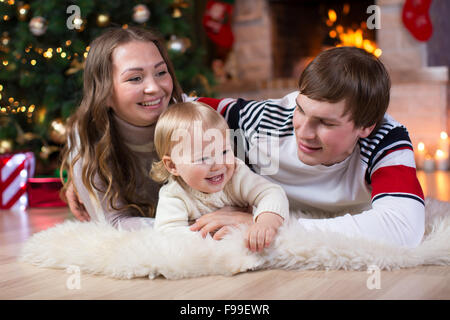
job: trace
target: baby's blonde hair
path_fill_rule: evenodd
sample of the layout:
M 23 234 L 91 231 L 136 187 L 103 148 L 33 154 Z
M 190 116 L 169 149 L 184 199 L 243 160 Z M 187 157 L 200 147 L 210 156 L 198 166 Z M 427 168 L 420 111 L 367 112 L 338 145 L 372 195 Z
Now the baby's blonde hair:
M 164 111 L 160 116 L 155 127 L 154 140 L 154 146 L 160 160 L 153 163 L 150 173 L 150 177 L 155 181 L 159 183 L 165 183 L 171 175 L 164 165 L 162 159 L 165 155 L 170 156 L 172 149 L 177 142 L 172 140 L 175 130 L 183 129 L 188 131 L 192 129 L 195 121 L 201 121 L 203 130 L 213 128 L 225 131 L 229 128 L 227 123 L 221 115 L 209 106 L 203 103 L 194 101 L 192 102 L 185 102 L 173 104 Z

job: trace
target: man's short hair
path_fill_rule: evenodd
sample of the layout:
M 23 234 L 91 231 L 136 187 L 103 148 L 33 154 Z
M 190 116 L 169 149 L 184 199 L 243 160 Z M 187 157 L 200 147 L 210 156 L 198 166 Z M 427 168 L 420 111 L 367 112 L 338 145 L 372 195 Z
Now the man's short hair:
M 322 52 L 306 67 L 299 80 L 299 92 L 311 99 L 333 103 L 345 100 L 346 104 L 344 115 L 350 113 L 350 117 L 357 128 L 368 127 L 374 124 L 379 127 L 388 107 L 390 96 L 390 78 L 386 69 L 380 60 L 373 55 L 361 49 L 353 47 L 336 47 Z

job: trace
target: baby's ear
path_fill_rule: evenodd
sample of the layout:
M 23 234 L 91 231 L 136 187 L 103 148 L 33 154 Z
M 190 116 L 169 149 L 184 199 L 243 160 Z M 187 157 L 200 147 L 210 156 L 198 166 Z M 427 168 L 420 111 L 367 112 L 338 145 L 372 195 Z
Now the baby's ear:
M 163 156 L 162 161 L 165 167 L 168 172 L 175 176 L 179 176 L 179 174 L 176 167 L 175 163 L 172 161 L 171 157 L 166 155 L 167 156 Z

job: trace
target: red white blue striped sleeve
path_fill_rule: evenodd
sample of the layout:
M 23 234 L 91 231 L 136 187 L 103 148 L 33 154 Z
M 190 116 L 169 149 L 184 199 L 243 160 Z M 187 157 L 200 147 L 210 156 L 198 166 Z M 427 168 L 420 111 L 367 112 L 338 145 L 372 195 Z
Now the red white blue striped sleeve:
M 372 188 L 372 203 L 384 197 L 389 196 L 399 198 L 410 198 L 424 204 L 424 197 L 422 189 L 416 175 L 413 148 L 406 129 L 402 126 L 389 125 L 385 123 L 378 132 L 380 138 L 377 142 L 378 138 L 364 139 L 362 142 L 361 152 L 365 154 L 367 162 L 366 181 Z

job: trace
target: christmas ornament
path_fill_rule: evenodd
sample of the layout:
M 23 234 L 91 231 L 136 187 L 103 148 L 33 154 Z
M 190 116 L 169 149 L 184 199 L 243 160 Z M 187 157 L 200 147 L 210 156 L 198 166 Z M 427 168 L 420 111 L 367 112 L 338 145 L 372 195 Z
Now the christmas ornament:
M 178 18 L 182 17 L 182 10 L 180 9 L 184 9 L 189 7 L 189 3 L 184 0 L 175 0 L 173 4 L 171 5 L 172 9 L 172 17 L 174 18 Z
M 67 132 L 66 126 L 62 120 L 63 119 L 57 118 L 52 121 L 50 125 L 49 132 L 49 136 L 52 141 L 59 144 L 63 144 L 65 142 L 66 138 L 66 130 Z
M 100 27 L 106 27 L 110 22 L 110 16 L 107 14 L 99 14 L 97 17 L 97 25 Z
M 174 35 L 172 35 L 170 39 L 167 43 L 167 46 L 168 50 L 176 52 L 184 53 L 190 46 L 190 40 L 187 38 L 179 38 Z
M 231 20 L 233 7 L 231 4 L 220 1 L 212 0 L 208 0 L 205 12 L 203 18 L 202 22 L 205 29 L 208 37 L 215 43 L 220 46 L 226 48 L 231 48 L 234 41 L 234 37 L 232 31 L 231 24 Z
M 27 184 L 27 180 L 34 175 L 35 163 L 34 153 L 30 152 L 24 152 L 26 153 L 21 153 L 0 155 L 0 209 L 6 209 L 23 211 L 28 207 Z
M 11 152 L 13 148 L 13 141 L 9 139 L 0 139 L 0 154 L 7 153 Z
M 150 17 L 150 11 L 146 5 L 140 4 L 138 5 L 136 5 L 133 9 L 133 20 L 138 23 L 143 23 L 147 21 Z
M 0 39 L 0 43 L 5 46 L 7 46 L 9 44 L 10 40 L 9 33 L 5 31 L 5 32 L 2 33 L 2 35 Z
M 81 32 L 84 31 L 85 27 L 87 23 L 86 20 L 80 17 L 75 17 L 74 21 L 73 19 L 73 24 L 75 29 L 77 32 Z
M 29 28 L 32 34 L 36 36 L 39 36 L 44 35 L 47 29 L 47 23 L 46 19 L 40 16 L 38 16 L 32 18 L 29 23 Z
M 23 4 L 21 1 L 18 5 L 17 10 L 18 19 L 21 21 L 26 21 L 30 12 L 30 5 L 28 4 Z
M 174 18 L 178 18 L 182 17 L 182 13 L 180 9 L 178 8 L 174 8 L 172 12 L 172 17 Z
M 405 26 L 415 38 L 419 41 L 427 41 L 431 36 L 433 30 L 431 20 L 429 14 L 429 9 L 431 4 L 431 0 L 406 0 L 403 7 L 402 14 L 402 20 Z

